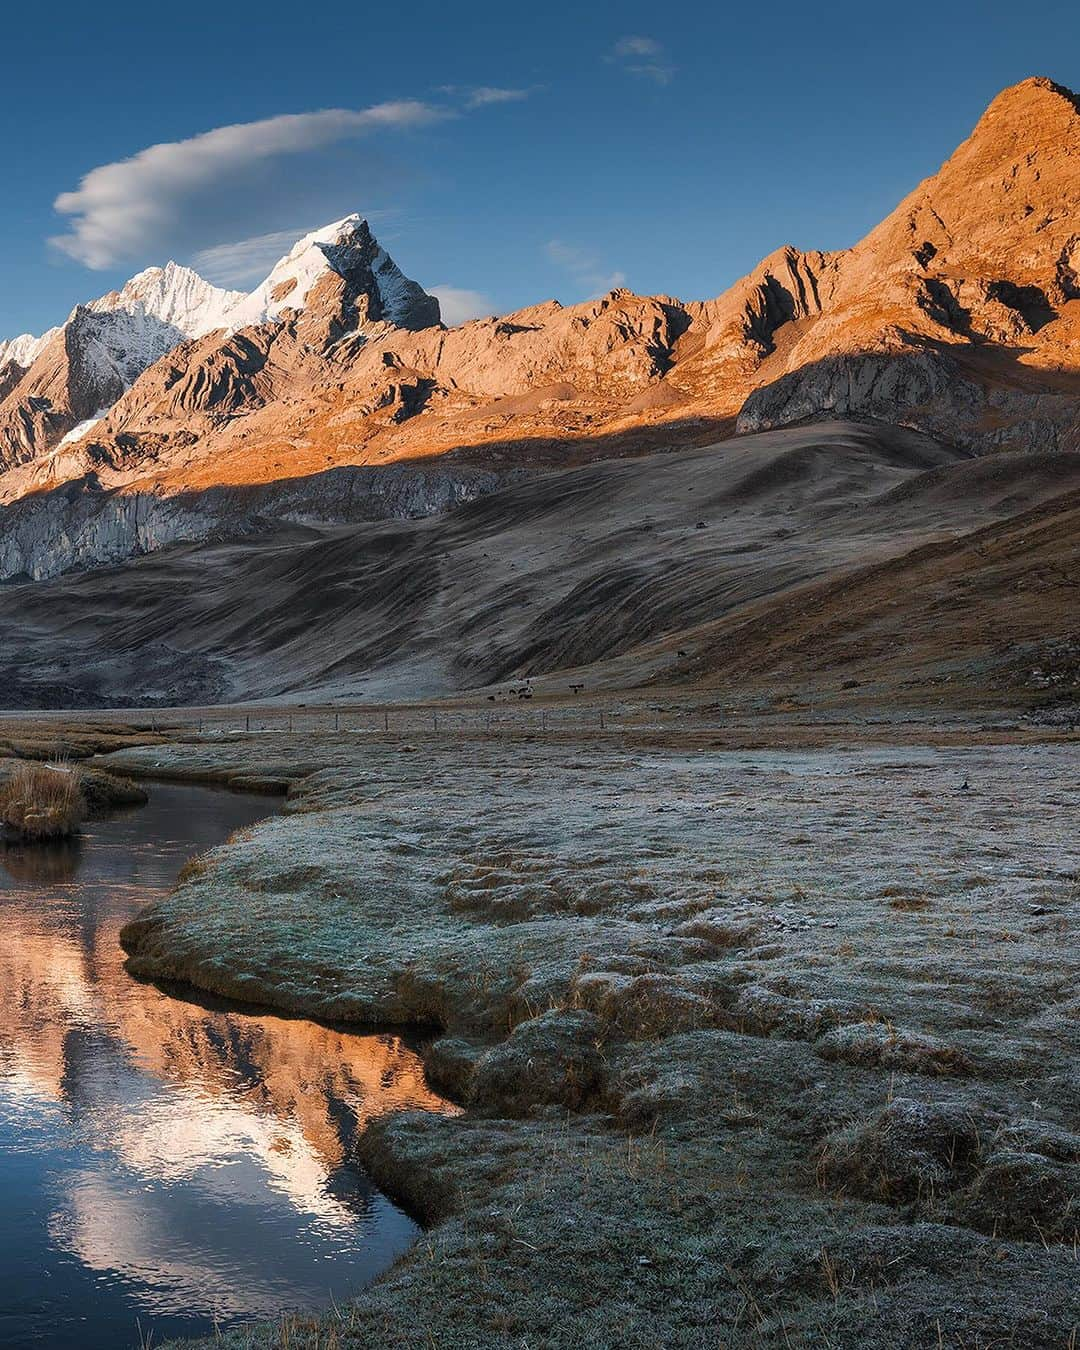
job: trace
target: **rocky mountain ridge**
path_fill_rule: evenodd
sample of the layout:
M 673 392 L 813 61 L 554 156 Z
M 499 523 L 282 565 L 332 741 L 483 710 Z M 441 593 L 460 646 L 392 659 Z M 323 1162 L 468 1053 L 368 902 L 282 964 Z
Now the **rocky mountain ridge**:
M 192 493 L 112 492 L 100 489 L 92 480 L 79 480 L 42 496 L 26 498 L 6 509 L 0 534 L 0 577 L 10 581 L 42 581 L 70 571 L 119 563 L 178 543 L 197 544 L 220 539 L 248 539 L 313 526 L 389 520 L 412 520 L 449 511 L 529 476 L 523 472 L 502 473 L 466 466 L 454 468 L 436 462 L 425 466 L 339 467 L 308 478 L 294 478 L 246 488 L 212 488 Z
M 83 434 L 145 370 L 181 342 L 220 327 L 225 314 L 242 296 L 210 285 L 190 269 L 169 262 L 165 268 L 149 268 L 129 280 L 124 287 L 75 308 L 64 324 L 36 337 L 26 334 L 0 345 L 0 469 L 33 461 L 40 453 L 60 445 L 78 429 Z
M 1000 93 L 957 151 L 855 247 L 830 253 L 780 248 L 718 299 L 688 302 L 619 290 L 572 307 L 552 301 L 448 329 L 439 324 L 437 302 L 402 274 L 357 216 L 301 239 L 252 295 L 221 306 L 217 329 L 190 332 L 126 385 L 118 369 L 108 392 L 117 395 L 99 421 L 88 422 L 108 401 L 73 397 L 71 376 L 97 310 L 64 330 L 65 363 L 46 360 L 56 338 L 0 402 L 0 503 L 35 494 L 20 513 L 20 538 L 33 536 L 32 511 L 43 510 L 51 488 L 85 481 L 88 490 L 162 497 L 314 476 L 343 465 L 385 466 L 440 459 L 452 475 L 462 466 L 503 474 L 690 444 L 837 415 L 910 427 L 969 452 L 1080 448 L 1080 235 L 1078 228 L 1080 109 L 1076 95 L 1046 79 L 1031 79 Z M 5 565 L 29 575 L 50 575 L 44 532 L 28 550 L 12 549 Z M 93 557 L 76 542 L 72 551 L 89 564 Z
M 80 476 L 66 471 L 69 456 L 50 457 L 69 443 L 85 439 L 141 374 L 182 344 L 216 333 L 223 343 L 241 329 L 274 323 L 284 315 L 300 312 L 313 300 L 321 310 L 338 308 L 324 336 L 341 336 L 347 327 L 382 321 L 404 327 L 439 323 L 438 302 L 400 272 L 359 217 L 351 216 L 304 237 L 276 265 L 265 282 L 249 294 L 214 287 L 189 268 L 170 262 L 163 268 L 149 268 L 129 280 L 122 289 L 75 308 L 64 324 L 38 337 L 27 334 L 0 344 L 0 472 L 33 463 L 31 475 L 16 473 L 2 495 L 9 500 L 41 482 Z

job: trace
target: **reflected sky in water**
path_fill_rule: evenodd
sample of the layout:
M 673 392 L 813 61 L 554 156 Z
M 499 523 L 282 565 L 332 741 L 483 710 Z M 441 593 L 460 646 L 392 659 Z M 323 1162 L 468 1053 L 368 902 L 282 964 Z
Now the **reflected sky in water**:
M 0 1345 L 97 1348 L 137 1345 L 153 1331 L 153 1341 L 348 1297 L 381 1272 L 415 1238 L 415 1226 L 350 1163 L 352 1140 L 367 1118 L 404 1105 L 447 1109 L 426 1087 L 418 1055 L 394 1036 L 359 1036 L 315 1024 L 188 1001 L 127 977 L 118 940 L 119 927 L 143 904 L 169 889 L 183 862 L 268 813 L 268 801 L 205 788 L 153 786 L 150 805 L 87 824 L 81 838 L 59 848 L 6 847 L 0 842 L 0 1178 Z

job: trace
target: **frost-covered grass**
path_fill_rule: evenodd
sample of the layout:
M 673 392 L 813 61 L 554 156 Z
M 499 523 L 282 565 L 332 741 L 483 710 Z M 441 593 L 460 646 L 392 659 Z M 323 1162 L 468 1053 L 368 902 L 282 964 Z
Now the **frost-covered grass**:
M 185 978 L 209 990 L 335 1018 L 435 1025 L 428 1074 L 468 1107 L 462 1117 L 396 1116 L 368 1128 L 359 1147 L 377 1182 L 435 1225 L 413 1252 L 364 1298 L 331 1316 L 227 1334 L 227 1346 L 670 1346 L 1063 1345 L 1080 1317 L 1075 1240 L 1080 1175 L 1077 910 L 1074 745 L 773 751 L 529 742 L 387 743 L 263 737 L 126 752 L 116 762 L 136 770 L 160 760 L 175 774 L 307 777 L 286 810 L 204 858 L 176 893 L 131 926 L 126 937 L 138 973 Z

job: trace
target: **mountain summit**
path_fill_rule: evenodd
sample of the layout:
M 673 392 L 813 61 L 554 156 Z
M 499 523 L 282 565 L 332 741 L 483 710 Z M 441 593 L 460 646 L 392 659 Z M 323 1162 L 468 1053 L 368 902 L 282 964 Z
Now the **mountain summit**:
M 207 282 L 191 269 L 171 261 L 164 267 L 150 267 L 130 279 L 121 290 L 110 292 L 75 309 L 64 324 L 38 336 L 26 334 L 0 342 L 0 375 L 13 364 L 28 369 L 52 340 L 74 321 L 80 309 L 100 315 L 124 314 L 137 323 L 142 320 L 144 328 L 152 328 L 157 323 L 176 330 L 181 338 L 198 336 L 223 325 L 226 312 L 244 298 L 243 292 L 220 289 Z M 137 355 L 131 352 L 132 364 L 137 364 Z
M 225 313 L 241 299 L 243 294 L 214 287 L 189 269 L 170 261 L 165 268 L 151 267 L 132 278 L 121 288 L 75 308 L 64 324 L 38 337 L 24 335 L 0 346 L 0 468 L 28 462 L 72 434 L 76 427 L 86 431 L 146 369 L 184 341 L 223 326 Z
M 221 289 L 206 281 L 190 268 L 170 261 L 163 267 L 151 267 L 131 278 L 119 292 L 113 292 L 89 304 L 87 308 L 100 313 L 123 311 L 135 316 L 140 314 L 156 318 L 180 331 L 187 337 L 196 337 L 226 325 L 228 312 L 243 298 L 243 292 Z
M 780 247 L 720 297 L 703 302 L 638 296 L 623 288 L 571 308 L 549 301 L 506 316 L 443 328 L 437 301 L 401 272 L 359 216 L 347 217 L 301 238 L 250 295 L 221 292 L 176 265 L 141 274 L 119 293 L 81 309 L 35 353 L 31 338 L 9 344 L 0 372 L 0 502 L 93 473 L 95 485 L 131 490 L 148 481 L 164 493 L 300 477 L 337 465 L 378 464 L 454 453 L 454 461 L 520 468 L 760 430 L 833 414 L 900 424 L 977 453 L 1032 445 L 1067 451 L 1080 445 L 1080 104 L 1074 94 L 1046 79 L 1030 79 L 997 95 L 959 149 L 854 247 L 829 252 Z
M 353 306 L 357 327 L 366 322 L 384 321 L 409 330 L 438 325 L 440 318 L 438 301 L 404 275 L 374 237 L 366 220 L 354 214 L 303 237 L 274 267 L 266 280 L 249 295 L 241 299 L 227 315 L 227 324 L 232 330 L 278 318 L 288 309 L 303 309 L 331 277 L 340 278 L 345 284 L 341 291 Z
M 0 470 L 24 463 L 80 435 L 85 435 L 145 370 L 186 341 L 219 331 L 226 336 L 246 327 L 282 321 L 285 316 L 310 310 L 307 335 L 324 343 L 373 323 L 387 323 L 407 329 L 439 324 L 439 302 L 404 275 L 374 237 L 365 219 L 354 214 L 303 237 L 274 267 L 265 281 L 250 294 L 216 288 L 191 269 L 171 261 L 164 267 L 150 267 L 130 279 L 123 287 L 75 308 L 64 324 L 38 337 L 26 334 L 0 344 Z

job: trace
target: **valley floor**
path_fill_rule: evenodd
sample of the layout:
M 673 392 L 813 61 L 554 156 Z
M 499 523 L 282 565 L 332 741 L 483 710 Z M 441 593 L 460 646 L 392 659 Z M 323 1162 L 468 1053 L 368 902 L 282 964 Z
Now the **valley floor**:
M 191 720 L 153 744 L 118 750 L 101 760 L 127 773 L 291 785 L 286 809 L 191 865 L 177 891 L 124 930 L 133 972 L 324 1018 L 436 1029 L 426 1062 L 430 1080 L 468 1108 L 459 1117 L 403 1114 L 375 1121 L 360 1138 L 361 1158 L 377 1182 L 431 1225 L 421 1242 L 362 1300 L 329 1316 L 222 1335 L 225 1346 L 369 1347 L 1074 1346 L 1079 1318 L 1080 1079 L 1076 734 L 982 723 L 741 727 L 491 734 L 423 731 L 202 733 Z M 3 734 L 40 735 L 26 722 Z

